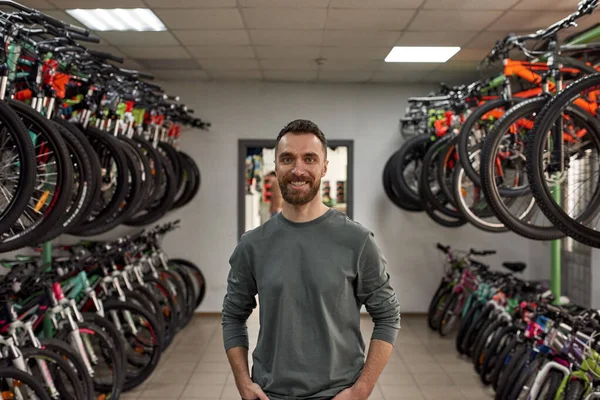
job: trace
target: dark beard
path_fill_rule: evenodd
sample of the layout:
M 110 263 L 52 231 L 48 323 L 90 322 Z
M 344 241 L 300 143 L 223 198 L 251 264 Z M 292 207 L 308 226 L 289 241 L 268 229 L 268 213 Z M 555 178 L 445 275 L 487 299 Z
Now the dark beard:
M 305 194 L 295 193 L 289 189 L 288 184 L 291 181 L 287 181 L 279 184 L 283 200 L 284 199 L 288 203 L 297 206 L 306 204 L 313 200 L 318 193 L 320 189 L 320 180 L 313 182 L 309 192 Z

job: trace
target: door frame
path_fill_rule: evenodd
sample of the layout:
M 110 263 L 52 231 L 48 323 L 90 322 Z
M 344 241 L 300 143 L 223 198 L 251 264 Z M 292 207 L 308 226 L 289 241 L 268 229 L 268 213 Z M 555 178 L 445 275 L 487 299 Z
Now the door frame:
M 238 231 L 238 241 L 245 231 L 245 160 L 248 148 L 274 148 L 277 143 L 275 139 L 240 139 L 238 142 Z M 346 215 L 351 219 L 353 218 L 353 210 L 354 206 L 353 201 L 353 160 L 353 140 L 334 140 L 327 140 L 327 146 L 333 148 L 343 146 L 348 148 L 347 154 L 348 158 L 347 167 L 346 195 L 347 205 L 347 211 Z

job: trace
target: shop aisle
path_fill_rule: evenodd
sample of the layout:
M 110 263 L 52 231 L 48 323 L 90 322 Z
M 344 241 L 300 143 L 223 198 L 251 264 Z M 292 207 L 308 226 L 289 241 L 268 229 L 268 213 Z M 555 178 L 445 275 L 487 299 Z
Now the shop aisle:
M 442 339 L 435 333 L 429 331 L 424 317 L 403 316 L 401 329 L 395 350 L 370 400 L 427 400 L 431 399 L 458 400 L 481 400 L 494 398 L 479 382 L 471 363 L 459 358 L 455 349 L 453 337 Z M 131 393 L 124 395 L 123 399 L 164 399 L 182 400 L 205 399 L 240 400 L 223 349 L 220 321 L 220 316 L 197 316 L 184 331 L 179 335 L 154 374 L 142 387 Z M 258 332 L 258 312 L 254 312 L 248 323 L 251 346 L 254 346 Z M 362 331 L 365 338 L 370 337 L 373 326 L 369 316 L 362 317 Z

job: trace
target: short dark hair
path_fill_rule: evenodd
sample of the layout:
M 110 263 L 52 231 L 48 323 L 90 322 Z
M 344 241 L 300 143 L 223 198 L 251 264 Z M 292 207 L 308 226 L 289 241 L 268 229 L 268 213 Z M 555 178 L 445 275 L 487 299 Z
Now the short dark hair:
M 290 133 L 307 133 L 314 134 L 319 139 L 322 144 L 325 156 L 326 159 L 327 155 L 327 141 L 324 134 L 316 124 L 309 120 L 297 119 L 287 124 L 280 132 L 277 138 L 276 145 L 276 150 L 281 139 L 285 134 Z

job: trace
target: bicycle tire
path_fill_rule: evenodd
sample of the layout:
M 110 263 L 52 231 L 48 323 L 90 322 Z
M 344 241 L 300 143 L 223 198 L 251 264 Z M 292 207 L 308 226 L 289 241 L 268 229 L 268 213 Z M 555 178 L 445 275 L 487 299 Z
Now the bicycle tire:
M 103 198 L 102 189 L 99 197 L 99 201 L 91 207 L 86 218 L 70 229 L 68 233 L 74 235 L 79 235 L 85 231 L 95 229 L 103 224 L 117 212 L 126 196 L 128 191 L 128 170 L 126 157 L 118 140 L 113 136 L 107 133 L 88 126 L 84 133 L 97 153 L 103 170 L 112 169 L 113 163 L 116 170 L 116 176 L 114 180 L 114 186 L 115 190 L 107 201 Z M 103 180 L 112 180 L 111 176 L 104 176 L 99 180 L 104 184 Z
M 582 400 L 583 396 L 586 391 L 586 387 L 582 381 L 578 379 L 570 381 L 565 391 L 565 400 Z
M 175 263 L 183 266 L 189 269 L 195 277 L 199 284 L 200 288 L 200 292 L 196 301 L 196 308 L 200 306 L 205 296 L 206 292 L 206 279 L 199 266 L 188 260 L 180 258 L 170 258 L 169 261 L 171 263 Z
M 200 170 L 196 162 L 185 152 L 179 151 L 180 159 L 186 163 L 188 167 L 188 172 L 191 173 L 191 179 L 188 178 L 188 182 L 182 195 L 173 203 L 172 209 L 180 208 L 190 203 L 197 194 L 201 186 L 201 175 Z
M 454 319 L 448 328 L 448 324 L 447 319 L 449 314 L 451 318 L 457 305 L 464 293 L 460 293 L 454 292 L 451 297 L 442 313 L 439 324 L 437 330 L 440 336 L 444 337 L 448 335 L 452 330 L 455 325 L 456 320 Z M 460 313 L 456 314 L 456 318 L 460 318 Z
M 514 351 L 519 343 L 516 333 L 513 334 L 509 333 L 510 337 L 506 345 L 502 350 L 493 368 L 490 379 L 492 386 L 495 391 L 499 390 L 498 384 L 500 379 L 503 375 L 502 374 L 511 358 Z
M 73 347 L 69 346 L 64 340 L 63 332 L 58 331 L 57 338 L 50 338 L 39 340 L 44 349 L 52 351 L 58 354 L 69 361 L 74 369 L 82 386 L 82 388 L 87 396 L 83 398 L 90 400 L 95 398 L 94 393 L 92 379 L 87 370 L 83 361 L 80 356 Z
M 494 179 L 494 161 L 497 147 L 510 126 L 520 119 L 522 115 L 530 115 L 535 112 L 541 110 L 548 100 L 545 98 L 535 98 L 523 102 L 518 105 L 505 114 L 494 126 L 483 145 L 481 160 L 481 186 L 483 190 L 487 201 L 499 220 L 512 231 L 524 237 L 534 240 L 554 240 L 562 238 L 566 235 L 554 226 L 541 226 L 533 225 L 521 220 L 515 216 L 508 210 L 501 197 L 501 193 Z M 526 145 L 524 150 L 528 151 L 528 145 Z M 529 215 L 523 215 L 525 219 Z M 530 187 L 531 189 L 531 181 L 529 181 Z
M 55 160 L 56 168 L 56 182 L 54 192 L 51 198 L 47 196 L 45 200 L 41 194 L 37 203 L 42 205 L 49 203 L 48 207 L 44 212 L 42 217 L 34 221 L 26 228 L 8 235 L 5 231 L 0 246 L 0 252 L 12 251 L 28 245 L 37 244 L 39 239 L 54 227 L 59 221 L 69 204 L 72 186 L 73 167 L 70 161 L 68 149 L 60 135 L 47 119 L 29 106 L 19 101 L 9 100 L 8 104 L 19 116 L 30 130 L 34 128 L 43 141 L 40 145 L 40 152 L 43 146 L 50 147 Z M 36 159 L 36 167 L 38 159 L 44 160 L 41 153 Z M 36 179 L 46 174 L 40 175 L 35 172 Z M 12 227 L 8 229 L 12 231 Z
M 550 370 L 546 376 L 544 381 L 540 387 L 537 398 L 532 400 L 554 400 L 557 392 L 559 388 L 562 383 L 564 375 L 561 371 L 554 369 L 555 370 Z
M 420 212 L 424 210 L 420 203 L 421 202 L 415 202 L 402 194 L 397 187 L 397 180 L 394 174 L 396 161 L 400 152 L 400 149 L 390 156 L 385 165 L 383 173 L 383 182 L 384 190 L 388 198 L 398 207 L 406 211 L 413 212 Z
M 533 195 L 539 207 L 543 213 L 557 228 L 563 235 L 568 236 L 579 242 L 592 247 L 600 247 L 600 233 L 574 220 L 559 207 L 554 200 L 550 191 L 546 184 L 543 167 L 543 155 L 538 153 L 543 149 L 545 136 L 541 132 L 548 132 L 553 125 L 554 120 L 566 112 L 572 99 L 584 91 L 600 87 L 600 74 L 592 74 L 579 79 L 569 85 L 559 94 L 549 101 L 539 114 L 537 118 L 531 133 L 528 138 L 527 155 L 527 172 Z M 589 119 L 592 129 L 588 129 L 587 134 L 591 134 L 597 142 L 599 134 L 598 124 Z M 600 190 L 596 189 L 594 196 L 590 200 L 590 204 L 599 204 Z
M 478 315 L 477 313 L 481 312 L 485 304 L 477 300 L 474 305 L 472 305 L 470 309 L 465 316 L 465 317 L 461 322 L 460 328 L 455 340 L 455 346 L 460 355 L 464 355 L 465 351 L 463 346 L 463 342 L 466 335 L 471 328 L 471 326 L 476 319 Z
M 492 342 L 496 339 L 496 335 L 500 334 L 500 333 L 504 327 L 508 322 L 504 319 L 500 319 L 495 321 L 487 327 L 485 332 L 481 336 L 478 343 L 476 343 L 475 348 L 473 355 L 475 370 L 481 377 L 483 369 L 482 367 L 485 361 L 486 351 L 490 346 Z
M 464 352 L 465 356 L 471 357 L 474 343 L 475 339 L 480 331 L 483 325 L 487 322 L 489 318 L 489 314 L 493 311 L 493 306 L 486 304 L 480 312 L 477 317 L 473 322 L 464 337 L 462 345 Z
M 419 193 L 419 176 L 416 177 L 413 187 L 406 181 L 403 172 L 407 165 L 414 161 L 417 162 L 422 161 L 431 142 L 430 135 L 421 135 L 412 138 L 403 143 L 397 154 L 395 161 L 393 175 L 399 195 L 409 200 L 414 204 L 421 204 L 421 197 Z
M 36 378 L 29 374 L 16 368 L 7 366 L 8 367 L 0 367 L 0 381 L 7 380 L 16 380 L 23 383 L 32 390 L 34 394 L 37 398 L 37 400 L 51 400 L 51 399 L 43 385 Z M 3 391 L 5 389 L 2 387 Z
M 131 311 L 140 315 L 146 322 L 151 334 L 152 346 L 155 350 L 152 354 L 148 363 L 135 373 L 128 369 L 126 375 L 125 382 L 123 386 L 123 392 L 128 391 L 142 384 L 152 373 L 156 369 L 161 358 L 164 337 L 161 332 L 157 329 L 158 323 L 153 315 L 148 311 L 136 305 L 122 302 L 113 298 L 104 303 L 104 308 L 107 313 L 111 311 Z M 130 363 L 128 358 L 128 364 Z
M 36 175 L 36 158 L 33 143 L 28 133 L 27 128 L 16 112 L 3 101 L 0 101 L 0 123 L 6 127 L 15 146 L 18 156 L 18 163 L 19 179 L 15 189 L 15 194 L 11 200 L 0 214 L 0 235 L 7 231 L 19 218 L 26 208 L 33 193 L 35 180 L 28 178 Z M 3 147 L 7 142 L 3 140 Z M 3 134 L 3 139 L 7 138 Z
M 78 222 L 84 215 L 84 211 L 88 209 L 90 204 L 94 199 L 94 188 L 96 185 L 97 177 L 92 168 L 92 164 L 82 141 L 68 129 L 53 120 L 50 121 L 63 139 L 69 151 L 71 163 L 73 166 L 73 193 L 67 208 L 55 226 L 47 233 L 37 240 L 39 243 L 52 240 L 67 231 L 69 227 Z
M 539 369 L 543 362 L 543 358 L 538 354 L 533 360 L 528 360 L 525 364 L 524 371 L 519 374 L 516 380 L 511 392 L 508 397 L 508 400 L 517 400 L 526 383 L 531 379 L 532 375 L 536 375 Z
M 511 357 L 504 374 L 499 381 L 498 386 L 501 389 L 496 392 L 495 400 L 507 400 L 517 380 L 517 379 L 528 360 L 531 352 L 531 345 L 528 343 L 522 343 Z
M 487 102 L 472 112 L 462 125 L 459 134 L 458 150 L 459 158 L 467 175 L 477 186 L 481 186 L 480 177 L 480 173 L 472 166 L 470 158 L 469 143 L 470 134 L 473 128 L 485 114 L 495 109 L 502 108 L 506 110 L 514 106 L 519 100 L 515 99 L 508 101 L 504 99 L 495 99 Z
M 86 397 L 84 389 L 76 371 L 71 365 L 71 364 L 64 359 L 63 360 L 64 354 L 59 355 L 54 351 L 31 347 L 25 347 L 20 349 L 24 359 L 27 360 L 40 357 L 47 361 L 51 360 L 51 362 L 56 364 L 61 371 L 63 371 L 72 386 L 73 390 L 72 393 L 63 389 L 64 390 L 60 392 L 61 400 L 78 400 L 82 399 L 91 400 L 93 397 Z
M 516 327 L 509 324 L 500 331 L 489 346 L 485 349 L 485 353 L 483 363 L 481 366 L 480 379 L 482 383 L 487 386 L 492 383 L 494 369 L 497 363 L 498 359 L 501 355 L 511 339 L 513 334 L 517 331 Z

